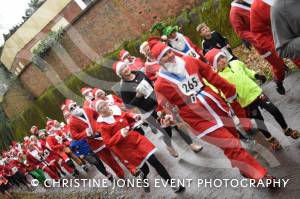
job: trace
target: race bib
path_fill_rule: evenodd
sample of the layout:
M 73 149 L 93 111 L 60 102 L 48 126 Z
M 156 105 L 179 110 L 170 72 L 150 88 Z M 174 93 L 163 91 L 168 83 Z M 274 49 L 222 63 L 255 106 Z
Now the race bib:
M 187 53 L 187 55 L 193 57 L 197 59 L 199 59 L 199 56 L 194 50 L 190 49 Z
M 232 54 L 228 51 L 227 47 L 223 47 L 222 49 L 221 47 L 221 50 L 226 56 L 228 60 L 231 60 L 233 58 Z
M 143 94 L 145 99 L 146 99 L 150 96 L 153 91 L 153 89 L 151 85 L 149 84 L 147 80 L 143 79 L 138 86 L 137 85 L 136 91 L 141 93 Z
M 188 96 L 195 94 L 200 91 L 203 86 L 202 82 L 199 80 L 198 75 L 194 74 L 194 75 L 189 76 L 182 82 L 178 85 L 183 93 Z

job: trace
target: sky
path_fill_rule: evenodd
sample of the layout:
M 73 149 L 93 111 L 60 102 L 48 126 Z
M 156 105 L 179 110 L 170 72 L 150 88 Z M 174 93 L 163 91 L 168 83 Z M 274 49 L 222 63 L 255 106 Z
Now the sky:
M 25 11 L 28 7 L 28 2 L 29 4 L 30 0 L 0 0 L 0 44 L 1 46 L 4 42 L 4 40 L 2 34 L 4 33 L 8 33 L 8 30 L 15 25 L 21 22 L 22 22 L 22 16 L 24 16 L 25 12 Z

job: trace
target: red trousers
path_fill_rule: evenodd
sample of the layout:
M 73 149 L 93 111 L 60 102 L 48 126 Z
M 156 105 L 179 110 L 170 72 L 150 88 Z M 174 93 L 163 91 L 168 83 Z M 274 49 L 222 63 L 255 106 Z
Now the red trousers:
M 223 150 L 225 156 L 230 160 L 232 167 L 236 167 L 239 169 L 240 173 L 249 178 L 258 180 L 264 177 L 267 173 L 267 169 L 265 168 L 241 146 L 240 141 L 236 132 L 230 131 L 224 127 L 222 127 L 202 137 L 202 139 L 209 143 L 219 147 Z
M 118 163 L 114 158 L 111 152 L 108 148 L 105 148 L 98 152 L 97 153 L 98 157 L 106 163 L 115 173 L 119 178 L 124 178 L 125 176 L 125 174 L 123 170 Z
M 285 64 L 282 58 L 280 58 L 274 48 L 270 49 L 264 49 L 257 47 L 259 46 L 254 46 L 261 56 L 271 65 L 272 69 L 273 76 L 276 82 L 277 81 L 283 81 L 284 79 L 285 68 Z M 268 42 L 272 42 L 274 41 L 270 41 Z

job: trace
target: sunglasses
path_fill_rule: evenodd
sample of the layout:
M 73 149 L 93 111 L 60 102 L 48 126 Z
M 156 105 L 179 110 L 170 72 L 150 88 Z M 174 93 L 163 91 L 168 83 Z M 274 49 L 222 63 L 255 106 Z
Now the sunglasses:
M 74 109 L 78 106 L 77 105 L 74 105 L 70 106 L 70 111 L 76 110 Z

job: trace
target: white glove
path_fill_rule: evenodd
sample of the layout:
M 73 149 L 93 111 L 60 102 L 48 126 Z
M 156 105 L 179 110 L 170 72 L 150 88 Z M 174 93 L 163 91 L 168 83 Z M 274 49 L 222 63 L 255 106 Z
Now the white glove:
M 171 115 L 165 115 L 164 118 L 166 120 L 173 121 L 173 116 Z
M 89 138 L 93 133 L 92 129 L 90 128 L 86 128 L 86 133 Z
M 120 130 L 121 134 L 123 137 L 127 137 L 127 136 L 129 132 L 129 127 L 124 127 L 126 128 L 123 128 Z

